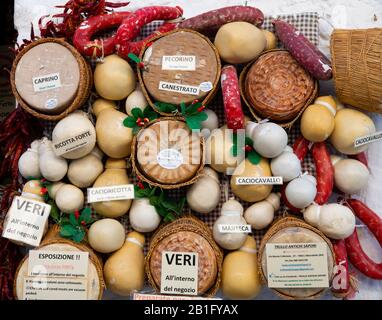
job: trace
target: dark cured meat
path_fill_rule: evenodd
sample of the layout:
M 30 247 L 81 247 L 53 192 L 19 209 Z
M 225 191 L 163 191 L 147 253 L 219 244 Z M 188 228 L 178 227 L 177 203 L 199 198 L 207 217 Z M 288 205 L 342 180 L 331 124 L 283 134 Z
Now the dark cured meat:
M 301 135 L 295 140 L 295 141 L 293 145 L 293 150 L 296 155 L 300 161 L 303 161 L 309 151 L 309 143 L 311 143 L 307 140 Z
M 349 272 L 347 254 L 345 240 L 332 240 L 333 247 L 335 255 L 336 266 L 338 270 L 334 276 L 331 290 L 335 295 L 340 296 L 345 296 L 349 293 L 350 287 L 350 276 Z M 344 284 L 342 280 L 344 280 Z

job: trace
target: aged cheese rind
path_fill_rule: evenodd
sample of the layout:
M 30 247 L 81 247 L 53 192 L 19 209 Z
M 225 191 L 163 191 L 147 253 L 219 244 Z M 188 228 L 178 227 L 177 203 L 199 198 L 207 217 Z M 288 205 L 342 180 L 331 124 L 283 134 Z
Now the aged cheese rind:
M 173 120 L 166 120 L 157 122 L 142 131 L 138 136 L 137 155 L 137 160 L 140 167 L 146 176 L 157 182 L 168 184 L 185 182 L 195 176 L 201 164 L 202 155 L 202 151 L 200 138 L 197 134 L 193 134 L 184 122 Z M 183 161 L 178 167 L 171 169 L 162 166 L 158 161 L 157 156 L 159 152 L 166 149 L 172 149 L 176 150 L 181 154 Z
M 77 61 L 71 52 L 65 47 L 57 43 L 42 43 L 28 50 L 21 58 L 16 68 L 15 75 L 15 86 L 22 99 L 32 108 L 43 113 L 50 114 L 59 114 L 67 108 L 76 96 L 80 80 L 80 69 Z M 33 78 L 54 74 L 58 73 L 61 86 L 56 88 L 38 92 L 34 91 Z
M 210 44 L 204 39 L 198 35 L 192 32 L 180 31 L 163 37 L 157 40 L 147 49 L 143 58 L 146 68 L 142 73 L 145 87 L 154 100 L 179 105 L 181 102 L 190 103 L 195 99 L 201 99 L 209 93 L 200 90 L 198 95 L 185 94 L 176 92 L 171 92 L 163 90 L 159 90 L 159 82 L 162 81 L 172 83 L 199 87 L 200 83 L 209 82 L 214 83 L 218 74 L 218 64 L 215 53 Z M 196 71 L 174 70 L 162 70 L 162 56 L 196 56 Z
M 215 252 L 211 246 L 205 238 L 193 232 L 187 231 L 180 231 L 170 235 L 163 239 L 153 250 L 150 260 L 150 267 L 151 273 L 156 284 L 160 287 L 161 277 L 161 271 L 162 253 L 163 251 L 178 252 L 193 252 L 198 253 L 198 294 L 203 294 L 214 285 L 217 275 L 217 264 Z

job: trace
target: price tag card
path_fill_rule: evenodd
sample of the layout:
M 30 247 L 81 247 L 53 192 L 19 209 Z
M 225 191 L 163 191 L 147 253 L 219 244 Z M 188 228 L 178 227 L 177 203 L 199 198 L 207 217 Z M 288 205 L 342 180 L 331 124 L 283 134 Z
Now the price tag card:
M 89 259 L 89 252 L 73 251 L 59 251 L 37 250 L 30 250 L 28 260 L 28 276 L 50 277 L 87 278 Z
M 190 252 L 174 252 L 164 251 L 162 254 L 161 283 L 161 293 L 187 295 L 197 295 L 198 291 L 198 254 Z
M 119 185 L 103 187 L 89 188 L 87 190 L 87 202 L 90 203 L 108 201 L 121 200 L 134 199 L 134 184 L 127 184 L 125 185 Z
M 30 245 L 35 247 L 39 245 L 44 232 L 44 228 L 50 213 L 51 206 L 42 202 L 24 198 L 19 196 L 15 196 L 7 215 L 7 221 L 4 227 L 3 233 L 3 237 Z
M 327 256 L 327 245 L 324 243 L 268 243 L 266 247 L 267 271 L 268 287 L 273 288 L 325 288 L 329 287 L 328 267 Z

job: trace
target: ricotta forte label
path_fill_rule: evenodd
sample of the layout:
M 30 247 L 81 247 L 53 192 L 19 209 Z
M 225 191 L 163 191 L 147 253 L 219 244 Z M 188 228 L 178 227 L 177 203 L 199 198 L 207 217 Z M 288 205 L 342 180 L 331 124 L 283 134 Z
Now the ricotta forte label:
M 88 144 L 91 139 L 92 135 L 92 133 L 88 130 L 85 131 L 68 138 L 64 139 L 53 144 L 54 151 L 57 156 L 61 156 L 62 155 L 80 148 Z

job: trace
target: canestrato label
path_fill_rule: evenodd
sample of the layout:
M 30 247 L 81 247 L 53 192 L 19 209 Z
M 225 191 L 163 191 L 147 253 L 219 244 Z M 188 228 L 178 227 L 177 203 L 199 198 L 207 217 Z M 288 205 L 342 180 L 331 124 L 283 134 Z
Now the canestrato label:
M 200 92 L 199 86 L 193 86 L 180 84 L 161 81 L 159 83 L 159 90 L 174 92 L 183 94 L 192 95 L 199 95 L 199 90 Z
M 128 184 L 124 185 L 119 185 L 103 187 L 87 188 L 87 202 L 90 203 L 108 201 L 123 200 L 134 199 L 134 184 Z
M 275 176 L 273 177 L 237 177 L 236 180 L 236 184 L 239 185 L 282 185 L 283 183 L 283 178 L 281 177 Z
M 160 292 L 162 293 L 186 295 L 197 295 L 198 283 L 198 254 L 191 252 L 174 252 L 164 251 L 162 254 L 161 283 L 161 287 Z
M 50 213 L 51 206 L 42 202 L 24 198 L 20 196 L 15 196 L 7 216 L 7 222 L 4 226 L 3 237 L 6 238 L 24 243 L 35 247 L 39 245 L 44 232 L 44 228 Z
M 53 146 L 56 156 L 60 156 L 83 147 L 89 143 L 91 141 L 92 137 L 92 133 L 88 130 L 85 131 L 68 138 L 59 141 L 54 143 Z
M 220 233 L 249 233 L 253 230 L 251 230 L 251 225 L 237 224 L 218 224 L 218 229 Z
M 40 92 L 55 89 L 61 87 L 60 77 L 59 73 L 52 73 L 54 74 L 43 75 L 45 76 L 33 77 L 32 80 L 33 84 L 34 92 Z
M 382 130 L 371 135 L 368 135 L 356 138 L 354 143 L 354 147 L 358 147 L 374 142 L 378 141 L 382 139 Z
M 157 163 L 162 167 L 166 169 L 175 169 L 179 167 L 179 166 L 183 164 L 183 158 L 182 154 L 178 151 L 174 149 L 162 149 L 157 155 Z
M 196 69 L 196 58 L 195 56 L 185 55 L 174 55 L 172 56 L 163 56 L 162 59 L 162 70 L 170 70 L 189 71 L 195 71 Z

